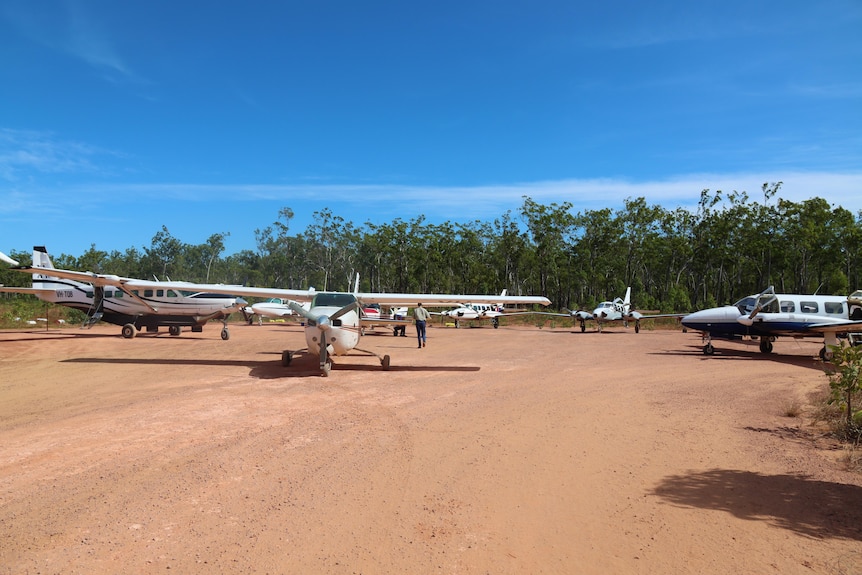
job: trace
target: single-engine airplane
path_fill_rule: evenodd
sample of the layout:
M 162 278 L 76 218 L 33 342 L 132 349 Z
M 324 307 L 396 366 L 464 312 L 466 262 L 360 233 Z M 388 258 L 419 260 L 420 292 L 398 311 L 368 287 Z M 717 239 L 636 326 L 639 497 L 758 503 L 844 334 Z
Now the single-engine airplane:
M 360 306 L 371 304 L 393 307 L 409 306 L 418 304 L 443 306 L 456 304 L 460 302 L 476 302 L 550 305 L 550 300 L 540 296 L 499 296 L 475 295 L 341 292 L 317 292 L 312 288 L 305 290 L 248 287 L 217 284 L 199 284 L 184 282 L 146 282 L 116 276 L 56 269 L 37 266 L 30 267 L 18 266 L 15 270 L 42 276 L 43 271 L 60 278 L 84 282 L 97 286 L 112 286 L 130 294 L 137 290 L 156 287 L 166 290 L 192 291 L 204 294 L 222 294 L 244 297 L 282 298 L 290 300 L 289 307 L 306 320 L 304 332 L 309 352 L 319 357 L 319 364 L 322 375 L 328 376 L 332 366 L 331 356 L 345 355 L 354 349 L 377 356 L 384 370 L 388 370 L 391 361 L 388 355 L 380 356 L 373 352 L 357 349 L 362 332 L 362 321 L 359 311 Z M 285 350 L 282 354 L 282 365 L 289 366 L 293 357 L 293 351 Z M 310 309 L 305 309 L 299 302 L 310 302 Z M 136 294 L 135 298 L 127 298 L 123 301 L 141 298 Z
M 499 322 L 500 318 L 508 316 L 532 314 L 537 312 L 525 311 L 506 311 L 503 305 L 496 303 L 491 303 L 486 301 L 479 303 L 474 302 L 470 303 L 462 302 L 457 308 L 439 312 L 430 312 L 434 315 L 438 315 L 453 319 L 455 323 L 456 328 L 460 327 L 461 320 L 473 321 L 490 320 L 492 325 L 496 330 L 499 326 Z M 499 297 L 506 297 L 507 291 L 503 289 Z
M 771 285 L 763 292 L 743 298 L 731 306 L 716 307 L 691 313 L 682 318 L 681 323 L 687 328 L 701 332 L 706 342 L 702 349 L 705 356 L 716 353 L 711 338 L 741 339 L 746 336 L 759 340 L 760 351 L 765 354 L 773 352 L 773 342 L 780 336 L 799 338 L 814 337 L 823 338 L 824 345 L 820 352 L 820 358 L 827 362 L 832 356 L 831 346 L 837 345 L 839 334 L 847 334 L 853 344 L 862 342 L 862 290 L 858 290 L 848 297 L 820 295 L 777 294 Z
M 247 303 L 243 298 L 198 290 L 194 285 L 186 282 L 159 282 L 67 270 L 55 269 L 45 247 L 38 246 L 33 249 L 33 266 L 22 266 L 1 252 L 0 259 L 11 266 L 13 270 L 33 274 L 32 287 L 0 287 L 0 292 L 32 294 L 44 301 L 78 309 L 87 315 L 83 327 L 90 327 L 100 321 L 122 326 L 122 337 L 133 338 L 142 328 L 149 332 L 158 332 L 160 326 L 167 326 L 170 334 L 176 336 L 180 334 L 183 327 L 190 327 L 192 332 L 201 332 L 205 324 L 212 319 L 222 319 L 221 339 L 226 340 L 231 336 L 226 323 L 230 314 L 241 310 Z
M 283 319 L 295 316 L 295 312 L 289 306 L 290 300 L 283 298 L 270 298 L 265 301 L 256 303 L 246 307 L 242 310 L 250 326 L 254 321 L 254 317 L 258 316 L 258 324 L 263 316 L 276 319 Z

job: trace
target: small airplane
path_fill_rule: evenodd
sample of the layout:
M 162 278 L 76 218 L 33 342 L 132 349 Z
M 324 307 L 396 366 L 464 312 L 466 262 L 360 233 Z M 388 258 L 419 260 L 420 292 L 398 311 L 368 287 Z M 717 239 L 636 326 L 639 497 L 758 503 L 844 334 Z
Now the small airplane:
M 819 356 L 826 362 L 834 355 L 829 346 L 838 345 L 838 336 L 845 333 L 852 343 L 862 343 L 862 290 L 858 290 L 848 297 L 820 295 L 777 294 L 772 285 L 763 292 L 743 298 L 731 306 L 725 306 L 701 310 L 687 315 L 680 320 L 684 327 L 701 332 L 706 342 L 703 348 L 703 355 L 713 355 L 715 351 L 711 338 L 740 339 L 746 336 L 759 340 L 760 351 L 765 354 L 773 352 L 773 342 L 780 336 L 799 338 L 814 337 L 823 338 L 824 345 Z
M 283 298 L 270 298 L 265 301 L 256 303 L 246 307 L 242 310 L 250 326 L 253 324 L 256 315 L 258 319 L 259 324 L 261 319 L 265 317 L 280 319 L 291 317 L 296 315 L 294 311 L 289 307 L 290 300 Z
M 190 327 L 192 332 L 202 332 L 204 324 L 213 319 L 222 319 L 221 339 L 228 340 L 230 335 L 227 325 L 228 316 L 248 305 L 242 298 L 198 290 L 188 282 L 159 282 L 67 270 L 55 269 L 45 247 L 38 246 L 33 248 L 33 266 L 24 266 L 0 252 L 0 260 L 10 265 L 12 270 L 33 274 L 32 287 L 0 287 L 0 292 L 32 294 L 44 301 L 78 309 L 87 315 L 82 327 L 90 327 L 100 321 L 122 326 L 121 334 L 126 338 L 134 338 L 142 328 L 151 333 L 158 332 L 160 326 L 167 326 L 171 336 L 179 336 L 183 327 Z
M 382 293 L 338 292 L 317 292 L 312 288 L 305 290 L 248 287 L 217 284 L 198 284 L 186 282 L 151 282 L 89 272 L 78 272 L 35 265 L 31 267 L 19 266 L 13 269 L 41 277 L 51 276 L 101 287 L 110 286 L 131 296 L 127 298 L 115 298 L 102 297 L 103 306 L 117 299 L 143 301 L 137 290 L 158 288 L 176 293 L 192 292 L 211 298 L 219 298 L 213 293 L 242 297 L 282 298 L 290 300 L 289 307 L 306 320 L 304 330 L 308 352 L 318 356 L 321 375 L 328 376 L 332 366 L 331 356 L 345 355 L 355 349 L 378 357 L 384 370 L 389 370 L 390 357 L 357 348 L 362 332 L 363 321 L 359 312 L 359 307 L 371 304 L 394 307 L 422 304 L 432 306 L 452 305 L 461 302 L 477 302 L 550 305 L 550 299 L 539 296 L 504 296 L 432 294 Z M 285 350 L 282 354 L 282 365 L 289 366 L 293 358 L 293 351 Z M 248 303 L 237 298 L 236 305 L 239 309 Z M 128 324 L 123 326 L 124 336 L 127 328 L 134 330 L 135 326 Z M 51 264 L 40 257 L 33 262 Z M 298 302 L 310 302 L 308 310 Z M 70 282 L 56 282 L 66 286 Z M 227 339 L 223 330 L 222 339 Z M 34 259 L 38 252 L 34 248 Z
M 640 320 L 644 318 L 671 317 L 671 315 L 654 315 L 646 316 L 632 309 L 631 302 L 631 287 L 628 287 L 623 298 L 618 297 L 611 301 L 602 302 L 591 312 L 582 310 L 570 311 L 568 315 L 580 324 L 580 328 L 583 333 L 586 329 L 586 321 L 595 321 L 598 331 L 602 331 L 603 324 L 621 320 L 626 328 L 630 321 L 634 321 L 634 329 L 637 334 L 640 330 Z
M 461 320 L 475 321 L 480 320 L 490 320 L 492 325 L 496 330 L 499 326 L 499 321 L 501 317 L 537 313 L 528 311 L 524 312 L 506 312 L 504 306 L 498 303 L 493 303 L 484 302 L 480 303 L 461 303 L 457 308 L 440 312 L 432 312 L 432 315 L 438 315 L 454 319 L 456 328 L 460 327 Z M 506 297 L 507 291 L 503 289 L 499 297 Z

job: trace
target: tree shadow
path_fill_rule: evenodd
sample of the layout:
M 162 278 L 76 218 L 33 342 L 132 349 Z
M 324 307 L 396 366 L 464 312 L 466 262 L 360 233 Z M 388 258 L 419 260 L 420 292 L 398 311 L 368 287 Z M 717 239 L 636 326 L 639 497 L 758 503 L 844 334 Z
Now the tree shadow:
M 653 494 L 676 506 L 724 511 L 744 520 L 765 521 L 778 527 L 809 537 L 823 539 L 829 538 L 862 541 L 862 490 L 861 486 L 814 480 L 805 476 L 791 475 L 768 475 L 746 471 L 714 469 L 685 475 L 674 475 L 667 477 L 653 490 Z

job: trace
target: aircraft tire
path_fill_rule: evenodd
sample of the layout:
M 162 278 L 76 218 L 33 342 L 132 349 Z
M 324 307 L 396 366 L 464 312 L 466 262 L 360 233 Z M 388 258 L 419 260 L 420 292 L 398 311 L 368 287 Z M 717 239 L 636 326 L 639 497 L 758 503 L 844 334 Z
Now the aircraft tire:
M 230 339 L 230 333 L 228 329 L 227 328 L 223 328 L 221 332 L 221 339 L 226 341 Z
M 635 333 L 639 333 L 640 329 L 640 325 L 639 321 L 636 321 L 635 324 L 634 329 Z
M 134 324 L 128 323 L 123 326 L 121 332 L 123 337 L 127 339 L 131 339 L 135 337 L 137 333 L 137 329 L 135 328 Z
M 582 333 L 585 332 L 586 326 L 585 327 L 585 322 L 581 321 L 583 322 L 580 322 L 580 328 Z
M 819 353 L 821 360 L 826 361 L 831 361 L 833 357 L 833 352 L 826 347 L 824 346 L 820 351 Z
M 181 332 L 181 327 L 179 326 L 169 326 L 169 335 L 174 336 L 179 336 Z
M 773 349 L 773 345 L 771 341 L 767 338 L 762 338 L 759 345 L 761 353 L 767 354 L 771 353 Z
M 383 356 L 381 363 L 383 371 L 388 371 L 390 367 L 390 357 L 388 354 Z
M 710 342 L 703 347 L 703 354 L 706 355 L 714 355 L 715 352 L 714 347 Z
M 283 367 L 289 367 L 292 361 L 292 352 L 288 350 L 284 350 L 282 353 L 282 358 L 281 362 Z

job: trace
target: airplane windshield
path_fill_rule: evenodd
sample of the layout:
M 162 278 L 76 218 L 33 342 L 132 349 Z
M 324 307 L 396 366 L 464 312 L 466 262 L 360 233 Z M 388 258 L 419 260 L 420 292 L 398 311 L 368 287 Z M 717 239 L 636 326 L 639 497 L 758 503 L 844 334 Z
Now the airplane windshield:
M 734 304 L 739 310 L 741 314 L 749 314 L 755 308 L 756 304 L 756 297 L 746 297 Z
M 312 307 L 318 307 L 323 306 L 340 308 L 353 303 L 357 301 L 354 295 L 349 293 L 318 293 L 314 298 Z

